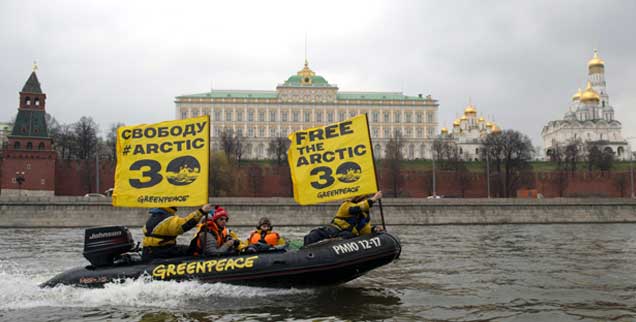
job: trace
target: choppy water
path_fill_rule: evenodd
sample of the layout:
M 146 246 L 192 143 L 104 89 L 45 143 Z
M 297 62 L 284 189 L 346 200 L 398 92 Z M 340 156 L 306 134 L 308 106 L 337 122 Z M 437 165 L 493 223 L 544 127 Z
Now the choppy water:
M 273 321 L 290 320 L 318 321 L 367 320 L 436 321 L 636 321 L 636 224 L 584 224 L 578 225 L 515 225 L 388 227 L 404 242 L 401 259 L 342 286 L 322 289 L 271 289 L 214 284 L 155 282 L 138 279 L 108 285 L 103 289 L 90 289 L 62 286 L 50 289 L 40 289 L 37 285 L 64 269 L 86 264 L 81 254 L 83 239 L 83 229 L 0 229 L 0 321 Z M 283 228 L 279 231 L 294 239 L 299 239 L 309 228 Z

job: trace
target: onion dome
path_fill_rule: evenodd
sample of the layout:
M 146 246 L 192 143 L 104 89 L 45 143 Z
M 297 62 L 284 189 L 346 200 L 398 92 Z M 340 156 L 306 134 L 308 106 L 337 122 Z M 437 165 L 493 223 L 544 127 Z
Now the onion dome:
M 441 129 L 441 133 L 443 134 L 447 134 L 448 133 L 448 129 L 444 127 L 444 128 Z
M 600 101 L 600 97 L 592 87 L 590 82 L 588 80 L 586 90 L 582 93 L 580 100 L 583 102 L 591 102 L 595 101 L 598 102 Z
M 460 118 L 461 123 L 462 122 L 467 121 L 467 119 L 466 115 L 462 115 Z
M 476 122 L 481 123 L 485 122 L 485 121 L 484 117 L 479 117 L 478 121 Z
M 459 127 L 460 125 L 460 121 L 461 120 L 457 119 L 453 122 L 453 126 L 455 127 Z
M 500 133 L 501 131 L 501 129 L 495 125 L 493 123 L 492 133 Z
M 593 57 L 588 63 L 588 68 L 597 67 L 604 67 L 605 62 L 598 56 L 598 53 L 596 49 L 595 48 Z
M 494 124 L 490 122 L 486 122 L 486 127 L 488 128 L 492 128 Z
M 476 114 L 477 111 L 476 110 L 473 105 L 469 105 L 465 108 L 464 112 L 466 115 L 475 114 Z
M 582 93 L 581 89 L 579 88 L 577 92 L 578 93 L 575 93 L 572 97 L 572 101 L 576 101 L 580 100 Z

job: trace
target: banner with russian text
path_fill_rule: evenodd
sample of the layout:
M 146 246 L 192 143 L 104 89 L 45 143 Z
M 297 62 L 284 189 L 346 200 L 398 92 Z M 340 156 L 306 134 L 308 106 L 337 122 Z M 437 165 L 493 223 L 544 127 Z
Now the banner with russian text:
M 209 133 L 210 127 L 209 116 L 150 124 L 120 127 L 117 132 L 117 161 L 114 191 L 112 200 L 113 206 L 130 207 L 198 206 L 208 202 Z
M 294 197 L 297 203 L 303 205 L 316 204 L 336 200 L 346 199 L 354 196 L 373 193 L 379 190 L 376 179 L 372 147 L 369 133 L 367 115 L 362 114 L 347 120 L 325 126 L 302 130 L 291 133 L 288 138 L 291 142 L 288 152 L 288 159 L 293 185 Z

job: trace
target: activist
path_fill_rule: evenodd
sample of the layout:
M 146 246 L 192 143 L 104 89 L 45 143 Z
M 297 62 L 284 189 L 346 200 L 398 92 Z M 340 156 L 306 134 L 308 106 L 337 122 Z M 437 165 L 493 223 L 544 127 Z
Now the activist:
M 205 233 L 203 224 L 199 224 L 194 238 L 191 242 L 191 248 L 195 256 L 199 256 L 204 248 L 204 255 L 220 255 L 237 253 L 244 249 L 247 245 L 245 243 L 241 243 L 237 235 L 225 226 L 229 218 L 226 210 L 218 205 L 216 205 L 213 213 L 209 213 L 213 216 L 207 220 L 207 230 Z M 202 246 L 205 239 L 205 247 Z
M 197 222 L 199 222 L 204 214 L 212 209 L 212 205 L 206 204 L 199 209 L 183 217 L 176 215 L 177 207 L 153 208 L 149 211 L 150 215 L 142 229 L 144 235 L 142 256 L 145 261 L 154 258 L 168 258 L 187 255 L 188 250 L 188 246 L 182 245 L 177 245 L 176 240 L 177 236 L 187 231 L 196 226 Z
M 314 229 L 304 237 L 304 245 L 309 245 L 328 238 L 334 238 L 338 237 L 346 239 L 383 231 L 382 226 L 371 226 L 370 221 L 370 209 L 377 200 L 382 198 L 382 191 L 377 191 L 370 199 L 367 195 L 357 196 L 344 201 L 339 208 L 335 216 L 332 220 L 330 224 Z
M 262 217 L 259 221 L 256 230 L 252 231 L 249 236 L 247 240 L 249 246 L 247 247 L 246 252 L 253 252 L 266 251 L 274 248 L 285 248 L 287 244 L 284 238 L 280 236 L 277 232 L 273 231 L 273 227 L 270 220 L 266 217 Z

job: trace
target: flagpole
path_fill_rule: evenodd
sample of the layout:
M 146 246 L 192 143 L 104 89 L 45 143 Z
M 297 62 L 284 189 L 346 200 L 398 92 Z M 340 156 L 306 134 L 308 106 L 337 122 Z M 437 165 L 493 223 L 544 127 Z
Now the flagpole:
M 211 122 L 210 115 L 207 115 L 208 127 L 208 141 L 209 139 L 207 155 L 208 153 L 208 183 L 206 186 L 207 194 L 206 192 L 207 198 L 207 203 L 211 202 L 210 201 L 209 194 L 209 187 L 210 169 L 211 153 L 210 151 L 212 146 L 210 137 L 211 133 Z M 203 241 L 200 256 L 205 258 L 205 252 L 207 245 L 207 237 L 208 227 L 207 223 L 208 219 L 208 211 L 206 211 L 204 217 L 202 230 L 204 235 L 203 236 Z
M 371 140 L 370 127 L 369 128 L 368 114 L 364 112 L 365 116 L 365 119 L 367 127 L 368 134 L 369 140 L 369 145 L 371 149 L 372 161 L 375 178 L 377 191 L 380 191 L 379 186 L 377 171 L 375 164 L 375 160 L 374 153 L 373 144 Z M 386 226 L 383 211 L 382 203 L 380 198 L 379 200 L 378 198 L 378 203 L 380 211 L 382 227 L 383 227 L 384 231 L 386 231 Z

